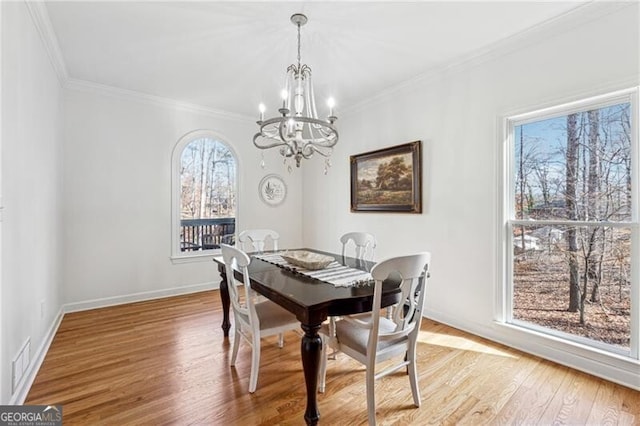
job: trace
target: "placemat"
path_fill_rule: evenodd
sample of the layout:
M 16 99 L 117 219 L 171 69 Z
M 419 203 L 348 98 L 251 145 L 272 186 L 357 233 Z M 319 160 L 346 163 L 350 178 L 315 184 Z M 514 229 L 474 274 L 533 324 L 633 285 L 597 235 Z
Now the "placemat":
M 269 253 L 265 254 L 256 254 L 251 256 L 253 257 L 299 273 L 306 276 L 331 284 L 337 287 L 347 287 L 368 284 L 373 281 L 371 274 L 368 272 L 342 265 L 336 261 L 332 262 L 325 268 L 318 270 L 310 270 L 297 266 L 291 264 L 282 258 L 280 253 Z

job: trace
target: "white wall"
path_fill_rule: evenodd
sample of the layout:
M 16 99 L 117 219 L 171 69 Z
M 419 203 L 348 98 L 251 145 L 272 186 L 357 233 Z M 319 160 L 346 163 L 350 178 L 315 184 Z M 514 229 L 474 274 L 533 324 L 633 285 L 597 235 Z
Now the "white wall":
M 0 301 L 1 307 L 0 401 L 5 405 L 11 398 L 11 361 L 26 339 L 30 337 L 32 356 L 45 339 L 47 331 L 56 318 L 61 306 L 61 270 L 63 249 L 61 242 L 61 170 L 62 166 L 60 129 L 62 109 L 60 85 L 24 2 L 3 2 L 1 27 L 2 81 L 2 157 L 1 176 L 3 206 L 1 276 L 2 296 Z
M 432 251 L 433 263 L 427 304 L 428 316 L 481 335 L 487 336 L 630 385 L 640 386 L 637 364 L 626 363 L 619 369 L 598 365 L 609 361 L 590 362 L 562 351 L 568 348 L 556 347 L 543 351 L 538 346 L 550 343 L 508 333 L 493 325 L 497 286 L 500 279 L 497 254 L 498 208 L 500 201 L 498 178 L 500 163 L 499 118 L 505 114 L 581 96 L 597 94 L 607 88 L 621 88 L 639 84 L 639 62 L 638 4 L 591 21 L 592 7 L 568 21 L 503 46 L 483 60 L 479 58 L 406 85 L 378 98 L 343 116 L 340 122 L 341 138 L 334 155 L 334 167 L 329 176 L 323 176 L 315 170 L 305 170 L 305 193 L 303 211 L 305 218 L 305 245 L 336 251 L 339 247 L 338 237 L 344 232 L 357 230 L 373 232 L 378 238 L 377 258 L 424 250 Z M 423 141 L 423 215 L 364 213 L 349 213 L 349 155 L 415 140 Z
M 188 132 L 203 129 L 215 131 L 239 156 L 238 230 L 259 227 L 269 227 L 280 231 L 283 246 L 299 246 L 302 240 L 301 195 L 301 176 L 299 171 L 288 174 L 272 153 L 266 154 L 267 169 L 260 169 L 260 154 L 251 143 L 256 121 L 204 113 L 126 95 L 79 87 L 65 91 L 64 148 L 65 167 L 64 172 L 65 274 L 65 302 L 79 308 L 106 303 L 110 297 L 115 301 L 128 300 L 121 297 L 144 293 L 136 298 L 163 294 L 195 286 L 217 286 L 219 276 L 212 261 L 177 264 L 171 263 L 171 154 L 178 140 Z M 273 172 L 283 175 L 290 193 L 282 206 L 269 207 L 258 199 L 258 185 L 263 176 Z

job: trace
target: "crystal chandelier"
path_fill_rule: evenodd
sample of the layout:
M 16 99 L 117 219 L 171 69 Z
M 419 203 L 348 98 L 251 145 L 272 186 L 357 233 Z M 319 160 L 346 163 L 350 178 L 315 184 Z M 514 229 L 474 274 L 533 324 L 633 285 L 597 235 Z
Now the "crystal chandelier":
M 258 149 L 267 149 L 279 147 L 280 154 L 287 159 L 293 157 L 298 168 L 302 158 L 309 159 L 315 152 L 325 157 L 325 175 L 330 164 L 329 158 L 332 152 L 332 147 L 338 142 L 338 133 L 334 123 L 337 119 L 333 112 L 334 103 L 332 98 L 328 99 L 329 114 L 326 120 L 319 119 L 316 109 L 311 74 L 311 68 L 305 64 L 301 64 L 300 43 L 300 28 L 308 22 L 307 16 L 301 14 L 293 14 L 290 21 L 297 26 L 297 64 L 292 64 L 287 68 L 285 88 L 281 92 L 282 104 L 278 111 L 281 115 L 264 120 L 265 105 L 260 103 L 260 118 L 257 122 L 260 131 L 254 135 L 253 142 Z

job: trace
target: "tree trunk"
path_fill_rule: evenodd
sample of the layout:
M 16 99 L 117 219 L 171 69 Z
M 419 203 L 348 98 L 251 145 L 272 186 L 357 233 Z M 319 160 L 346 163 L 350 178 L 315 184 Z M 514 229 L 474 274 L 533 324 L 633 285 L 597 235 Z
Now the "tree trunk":
M 204 141 L 201 141 L 200 155 L 200 159 L 201 171 L 199 178 L 199 189 L 200 187 L 199 196 L 199 214 L 198 218 L 205 218 L 206 216 L 205 210 L 206 198 L 205 194 L 206 190 L 206 175 L 207 171 L 206 156 L 206 152 L 205 145 Z
M 589 140 L 588 144 L 589 152 L 587 197 L 588 201 L 587 212 L 588 220 L 595 221 L 600 220 L 600 166 L 599 143 L 599 114 L 597 110 L 592 110 L 588 112 L 589 128 Z M 597 228 L 592 231 L 589 241 L 588 253 L 590 254 L 587 258 L 587 276 L 592 282 L 594 287 L 592 292 L 591 301 L 597 303 L 598 285 L 598 274 L 599 266 L 595 251 L 596 250 L 598 229 Z
M 567 139 L 566 162 L 566 177 L 565 200 L 568 220 L 577 220 L 576 190 L 579 141 L 577 129 L 577 114 L 570 114 L 567 118 Z M 579 268 L 577 256 L 578 247 L 577 242 L 577 231 L 576 227 L 569 226 L 566 232 L 568 251 L 569 277 L 569 304 L 568 311 L 573 312 L 577 312 L 580 308 L 580 295 Z
M 524 153 L 523 151 L 524 147 L 523 136 L 524 130 L 524 126 L 521 126 L 520 137 L 520 153 L 519 158 L 520 196 L 520 215 L 519 219 L 524 219 L 524 198 L 525 194 L 524 191 L 525 187 L 524 170 Z M 520 232 L 522 253 L 526 253 L 526 248 L 525 233 L 524 226 L 520 226 Z

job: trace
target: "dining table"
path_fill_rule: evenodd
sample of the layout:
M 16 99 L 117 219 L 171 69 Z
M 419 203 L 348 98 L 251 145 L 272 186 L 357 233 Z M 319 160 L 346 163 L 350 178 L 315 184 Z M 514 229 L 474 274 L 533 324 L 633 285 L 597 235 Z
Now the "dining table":
M 318 332 L 325 320 L 331 316 L 340 316 L 368 312 L 372 311 L 374 285 L 373 281 L 361 282 L 348 286 L 339 286 L 305 275 L 294 267 L 284 267 L 265 260 L 261 253 L 248 253 L 252 259 L 248 268 L 251 288 L 295 315 L 300 322 L 303 333 L 301 340 L 301 356 L 307 395 L 307 403 L 304 419 L 307 424 L 314 425 L 318 423 L 320 416 L 316 397 L 322 345 L 322 340 Z M 230 301 L 228 289 L 228 280 L 222 256 L 214 256 L 221 278 L 220 287 L 220 295 L 223 307 L 223 318 L 222 327 L 224 336 L 228 337 L 231 324 L 229 317 Z M 339 264 L 363 271 L 369 271 L 376 263 L 309 248 L 295 249 L 333 257 Z M 397 303 L 400 297 L 399 280 L 391 277 L 384 281 L 381 308 Z M 234 269 L 235 279 L 242 282 L 242 274 Z

